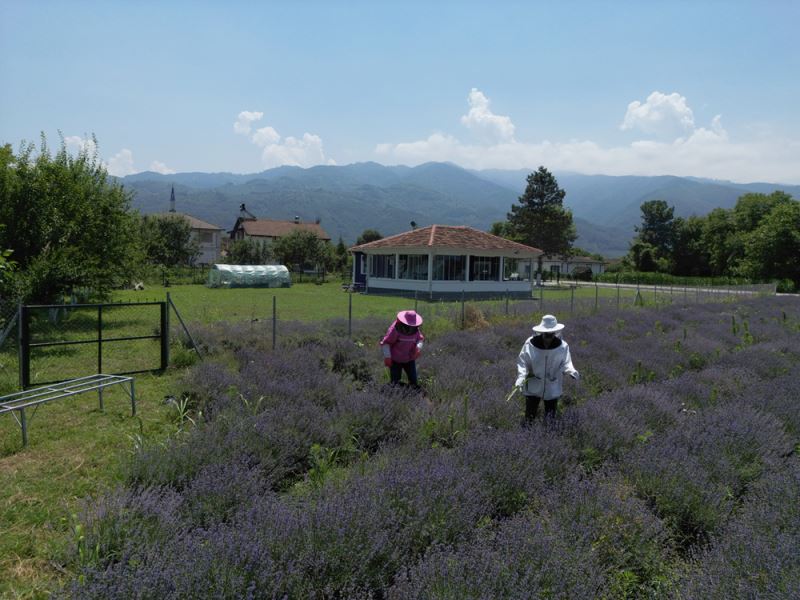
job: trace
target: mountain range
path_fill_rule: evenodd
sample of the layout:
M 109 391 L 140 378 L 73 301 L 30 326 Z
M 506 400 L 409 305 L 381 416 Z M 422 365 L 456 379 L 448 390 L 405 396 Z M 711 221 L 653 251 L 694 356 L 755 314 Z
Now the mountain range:
M 230 230 L 239 214 L 239 205 L 245 203 L 248 211 L 260 218 L 288 220 L 298 216 L 304 221 L 319 221 L 334 241 L 340 237 L 349 245 L 366 229 L 375 229 L 385 236 L 409 230 L 411 220 L 421 227 L 432 224 L 467 225 L 487 231 L 493 222 L 503 220 L 526 186 L 527 170 L 468 170 L 449 163 L 426 163 L 415 167 L 388 166 L 367 162 L 341 166 L 318 166 L 307 168 L 284 166 L 252 174 L 186 172 L 166 175 L 146 171 L 119 179 L 133 195 L 133 206 L 142 213 L 166 212 L 169 208 L 170 190 L 174 185 L 177 210 Z M 724 181 L 672 176 L 609 176 L 554 172 L 560 187 L 566 191 L 564 205 L 572 210 L 579 237 L 575 244 L 585 250 L 613 257 L 624 255 L 641 219 L 640 205 L 647 200 L 662 199 L 675 208 L 676 216 L 703 215 L 718 207 L 732 208 L 740 196 L 749 192 L 769 193 L 779 189 L 800 199 L 800 186 L 763 183 L 740 184 Z

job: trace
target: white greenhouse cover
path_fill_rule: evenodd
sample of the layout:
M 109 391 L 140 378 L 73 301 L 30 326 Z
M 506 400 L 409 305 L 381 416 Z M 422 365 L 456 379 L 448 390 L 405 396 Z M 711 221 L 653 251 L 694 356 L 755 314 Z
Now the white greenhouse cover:
M 264 287 L 275 288 L 291 286 L 291 278 L 287 267 L 282 265 L 238 265 L 216 264 L 211 267 L 208 278 L 208 287 L 216 288 L 221 287 Z

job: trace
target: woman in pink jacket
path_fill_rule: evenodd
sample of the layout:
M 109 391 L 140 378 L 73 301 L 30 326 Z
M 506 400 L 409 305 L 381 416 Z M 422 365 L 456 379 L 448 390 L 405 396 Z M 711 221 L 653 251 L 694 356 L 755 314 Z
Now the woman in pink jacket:
M 422 317 L 413 310 L 407 310 L 398 312 L 396 319 L 390 326 L 380 343 L 384 357 L 384 363 L 390 370 L 390 379 L 392 384 L 398 384 L 404 370 L 408 379 L 408 383 L 413 387 L 418 387 L 416 364 L 416 360 L 419 356 L 423 345 L 424 337 L 419 329 L 423 321 Z

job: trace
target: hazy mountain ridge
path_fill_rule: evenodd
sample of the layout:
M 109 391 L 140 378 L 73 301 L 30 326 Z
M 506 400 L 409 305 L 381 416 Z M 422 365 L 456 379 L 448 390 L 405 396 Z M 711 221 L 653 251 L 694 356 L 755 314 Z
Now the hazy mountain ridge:
M 373 228 L 387 236 L 407 230 L 411 220 L 422 226 L 433 224 L 468 225 L 487 230 L 493 222 L 502 220 L 525 188 L 528 171 L 469 171 L 449 163 L 426 163 L 417 167 L 385 166 L 375 163 L 357 163 L 344 166 L 318 166 L 307 169 L 285 166 L 252 174 L 214 173 L 181 173 L 166 175 L 148 172 L 128 176 L 120 180 L 134 194 L 134 207 L 143 213 L 164 212 L 169 209 L 170 187 L 175 187 L 177 209 L 229 230 L 234 225 L 241 203 L 245 203 L 249 211 L 261 218 L 291 219 L 297 215 L 307 222 L 318 219 L 335 242 L 341 236 L 349 245 L 364 229 Z M 767 193 L 779 188 L 800 199 L 800 187 L 765 183 L 739 184 L 694 178 L 586 175 L 555 172 L 559 184 L 566 192 L 565 203 L 573 212 L 579 235 L 576 246 L 612 257 L 624 254 L 641 216 L 640 206 L 645 200 L 662 199 L 675 206 L 677 216 L 703 215 L 717 207 L 731 208 L 741 195 L 749 191 Z

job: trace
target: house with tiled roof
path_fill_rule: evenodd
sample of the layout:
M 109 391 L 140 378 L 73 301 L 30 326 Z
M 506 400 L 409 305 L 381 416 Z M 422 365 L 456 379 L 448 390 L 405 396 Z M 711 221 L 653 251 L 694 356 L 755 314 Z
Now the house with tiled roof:
M 555 276 L 561 276 L 566 275 L 573 276 L 590 272 L 593 276 L 603 273 L 605 269 L 605 262 L 591 257 L 581 256 L 544 256 L 542 260 L 542 271 L 550 273 Z
M 371 242 L 354 246 L 349 249 L 354 256 L 352 277 L 354 286 L 362 288 L 368 293 L 412 295 L 425 295 L 431 299 L 451 297 L 490 297 L 508 293 L 512 297 L 531 297 L 537 258 L 542 255 L 542 250 L 515 242 L 466 226 L 431 225 Z
M 221 241 L 223 229 L 215 225 L 206 222 L 191 215 L 185 213 L 177 212 L 175 206 L 175 193 L 173 187 L 171 191 L 169 212 L 165 213 L 157 213 L 151 216 L 158 218 L 178 217 L 186 221 L 190 227 L 192 239 L 197 243 L 198 253 L 194 263 L 201 265 L 209 265 L 214 264 L 219 261 L 221 252 Z
M 231 240 L 253 239 L 271 242 L 292 232 L 297 230 L 313 232 L 320 240 L 329 242 L 331 239 L 318 222 L 302 222 L 298 215 L 291 221 L 274 220 L 257 218 L 245 208 L 245 204 L 240 204 L 240 214 L 230 234 Z

